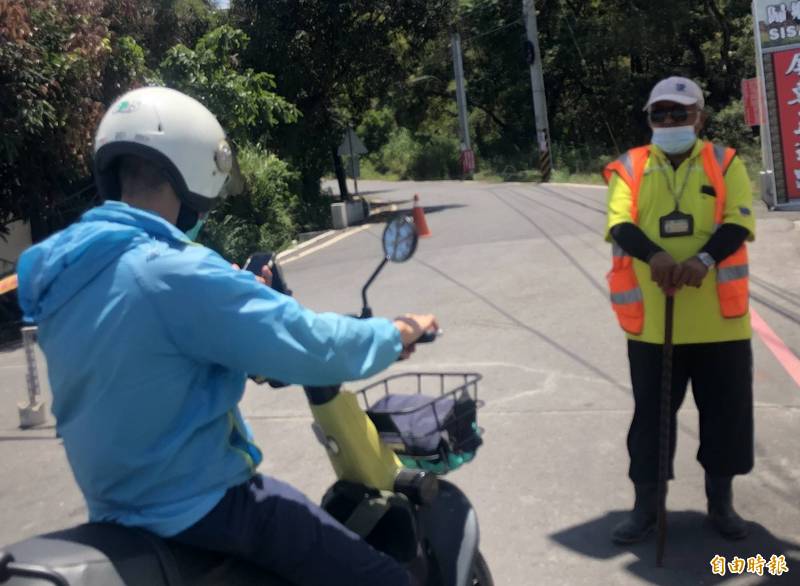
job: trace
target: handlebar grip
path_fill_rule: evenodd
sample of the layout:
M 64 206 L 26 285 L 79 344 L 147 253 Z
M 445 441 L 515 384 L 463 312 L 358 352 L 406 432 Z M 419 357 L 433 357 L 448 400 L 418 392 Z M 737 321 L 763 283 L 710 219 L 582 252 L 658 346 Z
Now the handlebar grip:
M 425 332 L 415 343 L 419 344 L 422 343 L 431 343 L 435 341 L 439 336 L 443 335 L 444 331 L 440 329 L 438 330 L 430 330 Z

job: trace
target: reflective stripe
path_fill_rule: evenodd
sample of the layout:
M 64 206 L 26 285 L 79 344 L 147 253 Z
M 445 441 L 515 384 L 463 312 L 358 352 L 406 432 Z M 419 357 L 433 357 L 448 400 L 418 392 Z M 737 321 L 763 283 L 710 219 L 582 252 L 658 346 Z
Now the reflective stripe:
M 749 275 L 749 265 L 737 265 L 734 266 L 719 268 L 717 272 L 717 283 L 724 283 L 748 277 Z
M 728 162 L 728 166 L 725 166 L 726 158 L 729 148 L 713 144 L 714 156 L 717 162 L 721 172 L 723 176 L 725 176 L 730 165 L 730 161 Z
M 726 152 L 726 148 L 715 144 L 713 145 L 714 155 L 716 160 L 721 169 L 723 167 Z
M 611 293 L 610 297 L 612 304 L 619 305 L 624 305 L 643 301 L 643 297 L 641 289 L 637 287 L 637 288 L 627 291 L 619 293 Z
M 618 160 L 625 168 L 629 176 L 633 178 L 633 170 L 631 157 L 629 152 L 624 153 Z

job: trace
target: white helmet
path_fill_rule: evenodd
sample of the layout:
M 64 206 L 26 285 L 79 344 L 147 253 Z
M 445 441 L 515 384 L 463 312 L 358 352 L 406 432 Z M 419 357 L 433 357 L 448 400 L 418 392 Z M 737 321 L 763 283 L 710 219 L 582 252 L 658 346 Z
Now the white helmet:
M 145 87 L 128 92 L 114 102 L 103 117 L 96 133 L 94 151 L 95 181 L 101 196 L 107 199 L 119 199 L 121 194 L 114 161 L 122 155 L 136 155 L 154 163 L 164 172 L 182 203 L 196 214 L 205 214 L 225 195 L 235 166 L 234 156 L 222 128 L 213 114 L 200 102 L 180 92 L 165 87 Z

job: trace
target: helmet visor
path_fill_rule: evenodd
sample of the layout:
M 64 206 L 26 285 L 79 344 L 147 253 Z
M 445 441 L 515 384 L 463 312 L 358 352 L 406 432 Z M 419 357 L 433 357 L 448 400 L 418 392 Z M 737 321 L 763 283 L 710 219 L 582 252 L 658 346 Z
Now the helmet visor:
M 244 180 L 238 162 L 238 150 L 232 142 L 230 145 L 232 159 L 230 165 L 230 169 L 228 173 L 228 177 L 219 195 L 219 198 L 224 198 L 228 196 L 233 196 L 240 195 L 244 190 Z

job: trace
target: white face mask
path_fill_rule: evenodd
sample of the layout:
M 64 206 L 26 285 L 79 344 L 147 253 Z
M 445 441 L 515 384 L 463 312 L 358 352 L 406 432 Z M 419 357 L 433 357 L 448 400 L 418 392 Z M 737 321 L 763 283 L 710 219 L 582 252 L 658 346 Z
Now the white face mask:
M 657 128 L 653 128 L 653 132 L 652 143 L 659 147 L 663 151 L 668 154 L 673 155 L 681 154 L 690 150 L 694 145 L 697 139 L 697 134 L 694 125 L 686 125 L 688 126 Z

